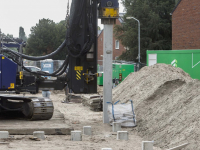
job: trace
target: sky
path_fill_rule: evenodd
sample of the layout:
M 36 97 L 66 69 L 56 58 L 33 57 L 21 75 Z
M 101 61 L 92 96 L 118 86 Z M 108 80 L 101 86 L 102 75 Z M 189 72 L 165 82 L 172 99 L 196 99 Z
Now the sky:
M 61 20 L 65 20 L 67 9 L 67 4 L 68 0 L 0 0 L 0 26 L 1 32 L 5 33 L 6 34 L 11 34 L 15 37 L 19 37 L 19 28 L 21 25 L 24 29 L 27 36 L 31 33 L 30 32 L 31 27 L 37 25 L 35 24 L 39 22 L 39 19 L 43 19 L 43 18 L 52 20 L 57 23 L 61 21 Z M 120 3 L 120 12 L 123 12 L 123 9 Z M 99 19 L 98 23 L 101 28 L 104 26 L 100 24 L 100 20 Z M 70 0 L 70 5 L 71 3 L 72 0 Z

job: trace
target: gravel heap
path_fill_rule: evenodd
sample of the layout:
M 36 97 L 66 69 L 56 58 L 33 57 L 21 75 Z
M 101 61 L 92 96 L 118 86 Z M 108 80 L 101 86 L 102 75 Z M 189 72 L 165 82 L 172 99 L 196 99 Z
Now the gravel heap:
M 168 148 L 172 147 L 177 146 L 184 143 L 190 143 L 185 149 L 189 150 L 200 149 L 200 136 L 198 135 L 200 132 L 200 112 L 199 114 L 200 106 L 200 81 L 192 79 L 189 74 L 185 73 L 182 69 L 173 67 L 174 66 L 163 64 L 158 64 L 151 66 L 142 68 L 139 72 L 132 73 L 119 85 L 113 90 L 113 102 L 119 100 L 122 102 L 126 102 L 131 99 L 133 100 L 136 116 L 138 126 L 134 129 L 146 140 L 153 140 L 156 142 L 154 144 L 162 148 Z

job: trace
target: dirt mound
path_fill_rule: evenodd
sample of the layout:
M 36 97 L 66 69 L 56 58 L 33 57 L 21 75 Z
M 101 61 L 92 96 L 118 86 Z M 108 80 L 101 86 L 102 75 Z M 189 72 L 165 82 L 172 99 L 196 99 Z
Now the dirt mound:
M 200 129 L 199 128 L 200 116 L 199 112 L 200 100 L 199 102 L 200 97 L 199 92 L 200 94 L 200 82 L 196 80 L 189 83 L 183 85 L 173 91 L 169 94 L 162 93 L 163 95 L 159 94 L 148 98 L 139 104 L 136 108 L 137 117 L 138 121 L 138 127 L 137 129 L 140 135 L 141 135 L 147 140 L 155 140 L 155 143 L 162 147 L 168 148 L 168 146 L 174 146 L 188 142 L 190 143 L 187 148 L 188 150 L 199 149 L 200 145 L 199 140 L 200 140 L 199 133 Z
M 179 68 L 172 67 L 171 65 L 161 64 L 157 64 L 149 67 L 145 67 L 138 72 L 130 74 L 120 85 L 113 90 L 113 101 L 121 100 L 122 102 L 126 102 L 127 100 L 132 99 L 134 103 L 137 121 L 138 126 L 135 128 L 141 136 L 145 138 L 145 140 L 154 140 L 156 146 L 163 148 L 167 148 L 179 145 L 187 142 L 190 143 L 185 149 L 190 150 L 196 149 L 200 149 L 200 143 L 198 142 L 200 138 L 198 134 L 200 130 L 199 128 L 200 122 L 199 105 L 200 107 L 200 81 L 191 79 L 189 75 Z
M 144 67 L 138 72 L 132 73 L 121 83 L 115 88 L 113 90 L 113 101 L 115 101 L 115 102 L 119 100 L 124 103 L 131 99 L 134 101 L 135 105 L 142 100 L 146 100 L 149 96 L 154 94 L 157 90 L 158 89 L 163 86 L 166 82 L 178 80 L 186 83 L 192 81 L 191 77 L 181 69 L 180 68 L 176 68 L 170 65 L 164 64 L 158 64 L 148 67 Z

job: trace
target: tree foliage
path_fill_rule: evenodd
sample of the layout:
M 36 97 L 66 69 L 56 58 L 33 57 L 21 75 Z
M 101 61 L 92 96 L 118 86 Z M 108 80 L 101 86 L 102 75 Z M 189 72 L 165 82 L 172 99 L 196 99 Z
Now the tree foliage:
M 140 22 L 140 42 L 141 46 L 140 50 L 141 60 L 142 62 L 146 62 L 146 50 L 170 50 L 171 48 L 172 33 L 171 26 L 172 26 L 171 21 L 171 16 L 170 14 L 173 9 L 175 6 L 175 0 L 122 0 L 122 2 L 127 12 L 123 17 L 124 22 L 122 26 L 118 25 L 116 25 L 114 30 L 116 38 L 120 40 L 124 46 L 130 48 L 120 56 L 120 59 L 128 60 L 132 60 L 136 61 L 136 59 L 138 55 L 138 23 L 137 21 L 133 19 L 127 20 L 126 18 L 127 16 L 131 16 L 137 18 Z
M 27 44 L 25 52 L 26 54 L 34 56 L 39 56 L 46 55 L 52 52 L 58 48 L 62 43 L 65 39 L 66 33 L 65 21 L 64 20 L 59 22 L 60 23 L 56 23 L 51 20 L 47 19 L 41 19 L 35 26 L 31 28 L 31 33 L 27 41 Z M 65 47 L 60 53 L 55 56 L 54 57 L 53 59 L 61 60 L 66 58 L 67 53 L 67 49 Z
M 11 34 L 7 34 L 6 37 L 11 38 L 13 38 L 13 35 Z M 2 35 L 5 36 L 4 32 Z
M 22 39 L 23 41 L 27 41 L 27 39 L 26 35 L 24 31 L 24 29 L 25 28 L 21 27 L 19 29 L 19 39 Z

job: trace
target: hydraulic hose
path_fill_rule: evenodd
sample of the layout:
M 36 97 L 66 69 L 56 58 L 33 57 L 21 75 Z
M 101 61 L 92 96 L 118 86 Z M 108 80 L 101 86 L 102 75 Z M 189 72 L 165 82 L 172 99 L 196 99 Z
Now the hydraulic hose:
M 68 51 L 70 55 L 71 56 L 77 58 L 77 57 L 85 55 L 90 49 L 94 41 L 94 33 L 92 24 L 89 24 L 89 30 L 90 40 L 84 44 L 84 45 L 81 51 L 76 55 L 71 52 L 75 49 L 73 46 L 73 48 L 67 45 Z M 77 52 L 77 49 L 76 50 Z
M 86 5 L 87 1 L 83 0 L 75 0 L 73 1 L 72 1 L 70 13 L 69 27 L 67 31 L 66 37 L 67 41 L 67 47 L 69 55 L 75 58 L 82 56 L 84 56 L 90 49 L 94 41 L 94 31 L 93 26 L 89 18 L 90 18 L 92 14 L 88 12 L 87 13 L 87 18 L 85 18 L 83 14 L 86 11 L 84 7 Z M 87 25 L 85 30 L 87 30 L 88 34 L 85 41 L 87 41 L 81 46 L 83 47 L 77 47 L 76 35 L 78 35 L 77 30 L 79 30 L 81 25 L 83 21 L 82 22 L 83 18 L 85 20 L 87 20 Z
M 58 67 L 60 68 L 54 72 L 50 74 L 45 72 L 33 72 L 28 69 L 24 66 L 21 67 L 28 72 L 29 72 L 36 75 L 52 76 L 58 76 L 65 72 L 64 68 L 66 69 L 68 65 L 69 61 L 68 56 L 67 56 L 64 62 L 61 66 L 62 67 Z M 20 53 L 17 53 L 9 49 L 3 49 L 2 53 L 3 52 L 10 53 L 18 57 L 19 57 Z M 20 64 L 12 58 L 11 58 L 12 60 L 20 66 L 22 65 Z
M 35 60 L 33 61 L 40 60 L 44 60 L 50 58 L 51 58 L 62 50 L 66 45 L 66 40 L 64 40 L 62 44 L 53 52 L 47 55 L 43 56 L 30 56 L 23 54 L 21 54 L 12 50 L 7 48 L 4 48 L 0 51 L 3 52 L 10 52 L 14 54 L 18 54 L 18 55 L 22 56 L 22 58 L 30 60 Z
M 68 65 L 69 61 L 68 56 L 67 56 L 64 62 L 59 69 L 54 72 L 50 74 L 51 73 L 41 72 L 33 72 L 28 69 L 24 66 L 21 67 L 26 71 L 36 75 L 51 76 L 56 77 L 62 75 L 65 71 Z

